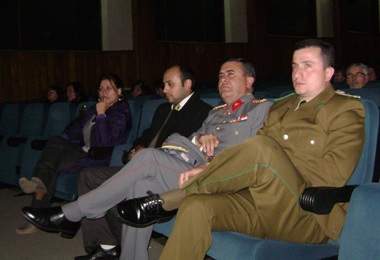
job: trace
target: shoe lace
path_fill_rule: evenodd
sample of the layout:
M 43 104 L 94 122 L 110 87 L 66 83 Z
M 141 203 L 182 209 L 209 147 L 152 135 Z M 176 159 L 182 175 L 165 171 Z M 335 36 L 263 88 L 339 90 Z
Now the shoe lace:
M 156 208 L 157 213 L 159 211 L 160 207 L 163 203 L 163 201 L 159 196 L 158 194 L 154 194 L 153 192 L 149 191 L 147 191 L 148 196 L 145 199 L 143 203 L 143 207 L 148 210 Z

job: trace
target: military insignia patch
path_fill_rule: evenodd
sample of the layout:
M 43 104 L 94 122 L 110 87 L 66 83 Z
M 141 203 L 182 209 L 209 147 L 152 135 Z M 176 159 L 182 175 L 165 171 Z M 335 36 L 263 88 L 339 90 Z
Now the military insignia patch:
M 227 107 L 227 104 L 222 104 L 224 105 L 220 105 L 213 108 L 212 110 L 219 110 L 219 109 Z
M 358 95 L 352 95 L 341 90 L 336 90 L 335 93 L 339 95 L 348 97 L 352 98 L 356 98 L 358 99 L 362 97 Z
M 267 99 L 252 99 L 252 103 L 255 104 L 263 103 L 267 101 Z

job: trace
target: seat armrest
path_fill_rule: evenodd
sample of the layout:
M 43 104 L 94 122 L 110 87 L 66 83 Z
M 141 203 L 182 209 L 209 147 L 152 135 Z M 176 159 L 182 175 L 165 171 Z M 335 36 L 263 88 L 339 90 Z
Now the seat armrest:
M 7 144 L 12 147 L 17 147 L 21 144 L 26 142 L 27 138 L 25 137 L 9 137 L 7 140 Z
M 353 191 L 358 185 L 348 185 L 343 187 L 310 187 L 305 189 L 299 198 L 299 202 L 302 209 L 321 215 L 325 214 L 329 214 L 336 203 L 345 202 L 349 202 L 351 195 Z
M 88 152 L 88 156 L 93 159 L 98 160 L 102 160 L 106 158 L 107 156 L 111 156 L 113 151 L 114 147 L 91 147 Z

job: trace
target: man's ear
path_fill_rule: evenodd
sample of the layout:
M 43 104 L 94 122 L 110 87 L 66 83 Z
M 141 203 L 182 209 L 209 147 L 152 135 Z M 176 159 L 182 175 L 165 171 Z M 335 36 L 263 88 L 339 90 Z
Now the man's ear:
M 184 86 L 186 90 L 191 91 L 192 87 L 192 81 L 190 79 L 186 79 L 184 82 Z
M 325 70 L 325 80 L 326 82 L 331 80 L 332 76 L 334 75 L 334 71 L 335 71 L 333 67 L 327 67 Z
M 252 90 L 252 88 L 254 81 L 254 77 L 246 77 L 247 86 L 249 86 Z

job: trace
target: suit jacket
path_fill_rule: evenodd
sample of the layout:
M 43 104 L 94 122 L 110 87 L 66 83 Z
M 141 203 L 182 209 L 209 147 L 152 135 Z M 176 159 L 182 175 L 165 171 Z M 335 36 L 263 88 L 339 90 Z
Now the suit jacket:
M 288 96 L 272 106 L 268 119 L 259 134 L 272 137 L 281 145 L 308 186 L 344 186 L 354 171 L 361 154 L 364 141 L 364 108 L 358 100 L 348 97 L 335 94 L 334 89 L 330 86 L 315 98 L 304 104 L 301 109 L 294 111 L 300 100 L 299 96 L 295 95 Z M 314 215 L 318 222 L 328 237 L 337 240 L 344 222 L 347 205 L 343 204 L 337 204 L 329 215 Z
M 162 143 L 167 139 L 167 137 L 173 133 L 178 133 L 183 136 L 188 137 L 200 127 L 207 116 L 212 107 L 200 99 L 200 95 L 195 92 L 194 93 L 182 108 L 178 111 L 173 111 L 171 115 L 158 137 L 155 147 L 161 147 Z M 160 105 L 156 110 L 153 117 L 151 125 L 148 129 L 144 130 L 141 136 L 136 139 L 133 143 L 133 148 L 139 145 L 147 148 L 148 146 L 158 132 L 165 121 L 169 113 L 170 113 L 172 104 L 168 102 Z

